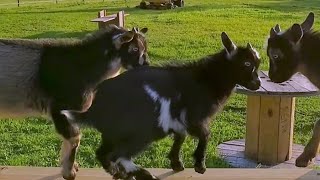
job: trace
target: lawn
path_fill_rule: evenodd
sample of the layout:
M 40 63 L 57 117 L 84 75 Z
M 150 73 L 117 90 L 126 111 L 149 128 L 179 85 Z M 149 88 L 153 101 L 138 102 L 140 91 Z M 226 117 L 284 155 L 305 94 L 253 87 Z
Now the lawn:
M 249 0 L 245 1 L 239 0 L 186 0 L 186 7 L 182 9 L 160 11 L 154 10 L 144 10 L 133 8 L 141 2 L 137 0 L 129 0 L 127 6 L 124 0 L 99 2 L 91 2 L 83 3 L 79 0 L 79 3 L 55 3 L 16 7 L 0 6 L 0 37 L 21 38 L 68 37 L 80 37 L 93 30 L 97 29 L 97 25 L 88 21 L 94 18 L 99 10 L 106 8 L 112 12 L 124 9 L 126 13 L 130 14 L 126 19 L 126 26 L 148 27 L 149 53 L 153 66 L 172 61 L 191 61 L 203 56 L 219 51 L 222 47 L 220 37 L 221 32 L 225 30 L 237 45 L 245 45 L 249 41 L 262 55 L 262 69 L 266 70 L 268 66 L 265 50 L 265 41 L 271 27 L 280 22 L 283 29 L 295 22 L 302 22 L 309 11 L 315 12 L 316 18 L 315 28 L 320 30 L 318 18 L 320 14 L 319 0 L 283 0 L 279 1 L 261 0 Z M 51 122 L 42 118 L 32 117 L 18 120 L 6 119 L 0 120 L 0 165 L 55 166 L 59 166 L 59 153 L 61 141 L 56 134 Z M 230 99 L 224 109 L 215 119 L 211 125 L 211 137 L 207 154 L 207 167 L 229 167 L 218 155 L 215 149 L 219 143 L 230 140 L 244 138 L 245 129 L 246 97 L 235 93 Z M 311 134 L 314 122 L 320 115 L 320 100 L 317 96 L 312 98 L 298 98 L 296 108 L 296 118 L 294 134 L 294 142 L 305 145 Z M 136 158 L 136 162 L 145 167 L 169 167 L 169 162 L 166 157 L 172 143 L 171 139 L 167 138 L 154 144 L 145 152 Z M 95 159 L 95 150 L 99 144 L 99 134 L 93 130 L 85 129 L 77 159 L 82 167 L 98 167 L 99 165 Z M 196 141 L 189 137 L 183 147 L 183 157 L 186 167 L 192 167 L 192 153 L 196 145 Z

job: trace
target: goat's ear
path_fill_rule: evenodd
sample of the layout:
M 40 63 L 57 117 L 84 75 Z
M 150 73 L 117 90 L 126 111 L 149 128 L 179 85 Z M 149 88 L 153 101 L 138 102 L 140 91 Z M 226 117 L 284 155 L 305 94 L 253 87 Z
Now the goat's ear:
M 295 42 L 293 43 L 298 43 L 299 41 L 303 36 L 303 32 L 302 27 L 298 24 L 294 24 L 290 29 L 290 35 L 291 41 Z
M 270 31 L 270 38 L 272 38 L 276 36 L 277 34 L 276 30 L 274 29 L 276 28 L 271 28 Z
M 134 38 L 134 32 L 130 31 L 128 31 L 115 37 L 113 40 L 116 47 L 116 49 L 120 49 L 122 44 L 129 42 Z
M 279 24 L 276 24 L 274 28 L 276 32 L 277 33 L 281 32 L 281 29 Z
M 140 31 L 141 33 L 146 34 L 148 32 L 148 28 L 142 28 Z
M 236 46 L 224 31 L 223 33 L 222 31 L 221 36 L 222 42 L 224 46 L 226 51 L 227 51 L 228 54 L 230 54 L 238 48 Z
M 310 12 L 305 20 L 301 25 L 303 32 L 305 32 L 309 31 L 312 27 L 314 23 L 314 13 L 312 12 Z
M 133 27 L 132 30 L 132 31 L 136 33 L 140 30 L 136 27 Z

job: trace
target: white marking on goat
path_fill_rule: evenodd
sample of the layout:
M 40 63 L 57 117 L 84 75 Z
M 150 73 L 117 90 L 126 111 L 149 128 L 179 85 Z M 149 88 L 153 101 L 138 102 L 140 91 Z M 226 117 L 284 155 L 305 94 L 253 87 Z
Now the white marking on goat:
M 75 119 L 71 112 L 68 110 L 61 110 L 60 113 L 65 116 L 67 116 L 65 117 L 69 120 L 74 120 Z
M 173 119 L 171 115 L 170 110 L 171 100 L 167 98 L 162 97 L 161 98 L 159 94 L 148 85 L 144 85 L 144 88 L 146 92 L 153 101 L 156 102 L 157 102 L 158 99 L 160 103 L 160 114 L 158 118 L 158 123 L 159 127 L 161 127 L 165 133 L 169 133 L 167 132 L 171 129 L 175 132 L 181 133 L 185 133 L 186 130 L 185 125 L 186 112 L 184 109 L 180 114 L 180 118 L 182 122 L 182 123 L 176 119 Z
M 144 85 L 144 89 L 154 102 L 156 102 L 159 98 L 159 94 L 155 91 L 152 89 L 151 88 L 149 85 Z
M 117 163 L 121 164 L 127 173 L 136 171 L 138 170 L 138 166 L 137 168 L 136 164 L 133 163 L 132 160 L 130 160 L 123 158 L 119 158 L 116 160 L 116 164 L 119 164 Z
M 259 52 L 254 48 L 252 48 L 252 50 L 257 58 L 260 59 L 261 58 Z

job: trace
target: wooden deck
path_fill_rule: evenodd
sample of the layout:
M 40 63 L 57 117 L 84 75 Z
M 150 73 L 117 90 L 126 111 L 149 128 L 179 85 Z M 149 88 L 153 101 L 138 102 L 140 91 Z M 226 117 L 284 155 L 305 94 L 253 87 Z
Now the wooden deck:
M 182 172 L 174 174 L 171 170 L 167 169 L 147 169 L 149 170 L 160 178 L 170 180 L 194 179 L 199 180 L 218 180 L 222 179 L 224 180 L 231 179 L 229 180 L 265 179 L 292 179 L 315 180 L 320 180 L 320 170 L 304 169 L 305 168 L 297 169 L 240 169 L 230 168 L 228 169 L 208 169 L 204 175 L 199 174 L 195 173 L 193 169 L 187 169 Z M 3 180 L 62 180 L 60 173 L 60 168 L 54 167 L 49 167 L 45 168 L 41 167 L 0 167 L 0 179 Z M 76 180 L 112 180 L 112 178 L 108 175 L 101 169 L 80 169 L 80 171 L 78 172 Z

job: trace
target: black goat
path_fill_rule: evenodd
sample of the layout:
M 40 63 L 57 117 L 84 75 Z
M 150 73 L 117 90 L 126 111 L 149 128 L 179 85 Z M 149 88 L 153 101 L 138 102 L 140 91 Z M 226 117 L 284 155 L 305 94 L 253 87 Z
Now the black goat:
M 198 138 L 199 142 L 194 154 L 195 160 L 195 172 L 205 173 L 205 152 L 209 138 L 209 127 L 210 117 L 217 113 L 231 94 L 237 83 L 253 90 L 259 89 L 260 83 L 257 72 L 260 62 L 258 53 L 249 43 L 246 48 L 241 47 L 237 48 L 224 32 L 221 36 L 225 49 L 220 52 L 201 59 L 197 62 L 181 65 L 161 67 L 139 67 L 100 84 L 91 107 L 85 112 L 81 113 L 67 110 L 61 111 L 69 120 L 92 126 L 102 133 L 102 143 L 96 154 L 104 169 L 116 178 L 134 178 L 138 180 L 158 179 L 142 168 L 138 168 L 130 159 L 143 150 L 152 142 L 163 138 L 170 133 L 174 133 L 174 142 L 169 157 L 173 170 L 180 171 L 184 168 L 179 156 L 180 149 L 187 133 Z M 117 171 L 117 164 L 121 170 Z
M 119 73 L 121 66 L 125 68 L 129 68 L 148 64 L 147 53 L 147 46 L 144 33 L 148 31 L 146 28 L 139 31 L 135 28 L 131 31 L 113 26 L 107 28 L 88 35 L 83 39 L 45 39 L 33 40 L 11 39 L 0 39 L 0 105 L 1 117 L 26 116 L 32 115 L 47 114 L 52 117 L 56 130 L 64 139 L 62 150 L 62 162 L 63 170 L 62 174 L 65 179 L 74 179 L 78 167 L 74 161 L 76 151 L 80 141 L 80 131 L 78 127 L 69 123 L 67 119 L 61 115 L 60 111 L 67 108 L 81 111 L 85 111 L 90 107 L 93 96 L 92 90 L 102 81 L 115 76 Z
M 305 21 L 301 24 L 293 24 L 288 30 L 281 32 L 279 24 L 270 30 L 270 37 L 268 40 L 268 44 L 267 51 L 269 58 L 270 69 L 269 70 L 270 79 L 276 83 L 280 83 L 289 80 L 296 72 L 300 72 L 306 76 L 314 85 L 320 88 L 320 53 L 319 49 L 320 45 L 320 33 L 316 31 L 311 30 L 314 22 L 314 13 L 310 12 Z M 303 153 L 296 159 L 296 166 L 302 167 L 306 167 L 313 158 L 317 155 L 320 141 L 320 119 L 315 124 L 312 137 L 305 148 Z

